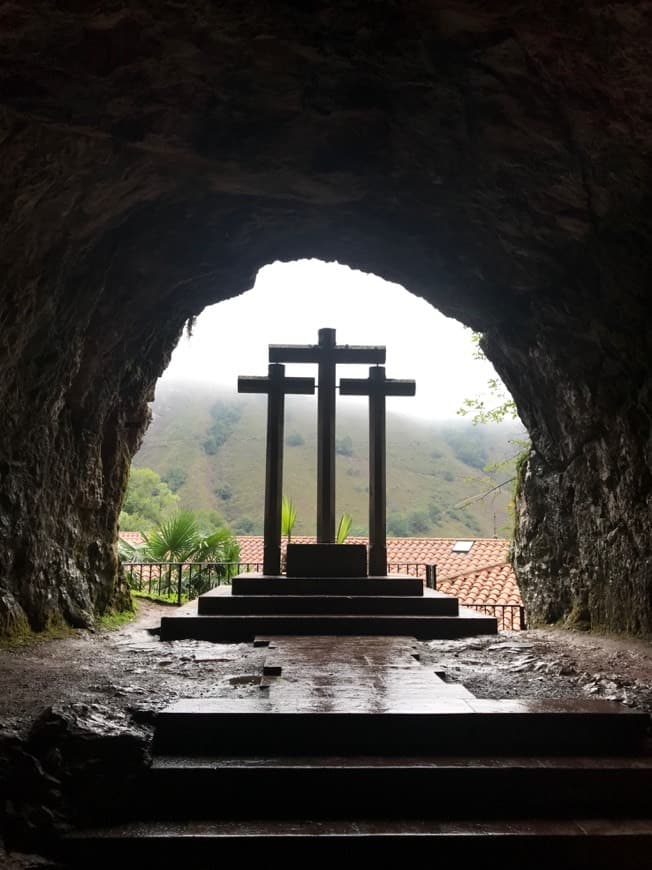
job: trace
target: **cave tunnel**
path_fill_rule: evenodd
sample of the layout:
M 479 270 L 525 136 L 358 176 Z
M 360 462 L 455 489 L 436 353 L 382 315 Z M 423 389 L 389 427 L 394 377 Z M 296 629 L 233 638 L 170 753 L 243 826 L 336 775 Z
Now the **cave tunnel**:
M 126 598 L 116 562 L 117 519 L 129 466 L 148 422 L 147 402 L 189 317 L 252 286 L 256 271 L 268 262 L 309 257 L 337 261 L 397 282 L 483 334 L 483 347 L 516 401 L 533 446 L 520 480 L 513 559 L 532 622 L 564 621 L 636 633 L 652 631 L 652 462 L 649 303 L 652 224 L 649 92 L 652 43 L 651 11 L 637 3 L 521 4 L 452 0 L 448 3 L 268 3 L 37 2 L 2 8 L 0 83 L 3 287 L 1 309 L 0 634 L 65 622 L 79 627 Z

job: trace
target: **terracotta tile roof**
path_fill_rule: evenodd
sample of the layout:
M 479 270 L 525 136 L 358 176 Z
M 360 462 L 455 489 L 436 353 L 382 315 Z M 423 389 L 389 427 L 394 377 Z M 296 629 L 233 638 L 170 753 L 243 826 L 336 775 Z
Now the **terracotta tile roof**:
M 458 538 L 387 538 L 388 562 L 393 565 L 412 566 L 436 563 L 438 579 L 448 578 L 498 565 L 506 565 L 508 557 L 509 540 L 499 538 L 475 539 L 469 552 L 452 552 Z M 263 562 L 263 536 L 238 536 L 242 562 Z M 294 536 L 292 540 L 296 543 L 314 543 L 314 536 Z M 349 537 L 346 543 L 360 543 L 367 544 L 367 539 L 360 537 Z M 402 567 L 403 573 L 411 573 Z
M 388 563 L 404 573 L 416 573 L 416 569 L 426 564 L 437 564 L 437 589 L 457 596 L 463 604 L 522 604 L 513 569 L 508 562 L 509 540 L 500 538 L 474 539 L 469 552 L 453 552 L 457 539 L 451 538 L 387 538 Z M 238 536 L 241 562 L 256 564 L 263 562 L 263 536 Z M 314 543 L 314 537 L 296 535 L 292 540 L 297 543 Z M 367 538 L 348 538 L 346 542 L 367 544 Z
M 126 542 L 134 546 L 146 543 L 141 533 L 137 531 L 120 531 L 118 536 Z
M 509 540 L 494 538 L 472 540 L 472 548 L 467 552 L 454 552 L 453 548 L 459 539 L 451 538 L 388 538 L 387 542 L 388 560 L 390 564 L 410 563 L 437 564 L 437 576 L 441 579 L 494 565 L 507 563 L 509 548 Z
M 457 539 L 452 538 L 387 538 L 388 562 L 392 565 L 398 565 L 403 573 L 415 573 L 415 567 L 427 564 L 437 564 L 438 586 L 445 580 L 462 577 L 476 577 L 474 583 L 479 588 L 484 581 L 502 579 L 503 585 L 509 578 L 512 582 L 510 594 L 518 594 L 511 567 L 507 564 L 509 540 L 499 538 L 475 539 L 469 552 L 452 552 Z M 263 563 L 263 536 L 237 536 L 240 547 L 240 561 L 244 563 Z M 145 542 L 140 532 L 120 531 L 120 537 L 134 546 Z M 297 543 L 313 543 L 315 538 L 310 536 L 294 536 L 293 541 Z M 349 537 L 347 542 L 367 544 L 367 538 Z
M 501 604 L 516 605 L 521 605 L 522 601 L 511 564 L 500 563 L 453 577 L 440 579 L 438 576 L 437 589 L 443 593 L 456 596 L 463 603 Z
M 512 566 L 508 563 L 509 543 L 507 539 L 493 538 L 473 539 L 469 552 L 454 552 L 453 548 L 459 539 L 451 538 L 387 538 L 388 561 L 398 572 L 423 575 L 423 564 L 433 564 L 437 565 L 437 590 L 456 596 L 463 605 L 523 605 Z M 263 564 L 263 536 L 237 536 L 240 547 L 240 562 L 254 567 Z M 121 532 L 119 536 L 132 544 L 145 543 L 139 532 Z M 292 540 L 296 543 L 313 543 L 315 539 L 311 536 L 295 536 Z M 368 544 L 367 538 L 349 537 L 346 542 Z M 512 627 L 504 623 L 503 627 Z

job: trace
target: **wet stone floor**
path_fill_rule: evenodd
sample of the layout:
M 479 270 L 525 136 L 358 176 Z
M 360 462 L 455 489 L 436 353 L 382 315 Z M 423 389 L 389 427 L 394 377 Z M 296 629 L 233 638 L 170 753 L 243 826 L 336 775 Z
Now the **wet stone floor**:
M 221 644 L 186 640 L 162 643 L 152 631 L 169 608 L 147 601 L 140 601 L 137 618 L 119 630 L 94 632 L 78 631 L 65 638 L 0 650 L 0 719 L 3 729 L 24 732 L 46 707 L 70 704 L 99 705 L 144 723 L 152 720 L 153 714 L 178 698 L 246 697 L 258 691 L 268 648 L 247 643 Z M 643 641 L 552 630 L 502 633 L 497 636 L 436 641 L 412 642 L 421 664 L 449 683 L 460 683 L 478 698 L 597 698 L 614 700 L 632 708 L 652 712 L 652 645 Z

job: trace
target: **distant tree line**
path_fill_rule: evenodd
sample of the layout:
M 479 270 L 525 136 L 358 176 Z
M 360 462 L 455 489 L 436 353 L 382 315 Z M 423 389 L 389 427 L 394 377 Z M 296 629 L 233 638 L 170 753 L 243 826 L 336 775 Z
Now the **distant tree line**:
M 219 400 L 212 405 L 210 412 L 214 422 L 208 429 L 208 436 L 203 443 L 203 448 L 207 455 L 215 455 L 218 450 L 229 438 L 242 415 L 242 407 L 236 403 Z
M 126 494 L 119 520 L 119 526 L 122 531 L 138 531 L 146 534 L 163 523 L 181 510 L 180 498 L 161 477 L 153 469 L 131 466 Z M 204 531 L 224 526 L 225 522 L 224 518 L 217 510 L 193 510 L 193 515 L 200 530 Z

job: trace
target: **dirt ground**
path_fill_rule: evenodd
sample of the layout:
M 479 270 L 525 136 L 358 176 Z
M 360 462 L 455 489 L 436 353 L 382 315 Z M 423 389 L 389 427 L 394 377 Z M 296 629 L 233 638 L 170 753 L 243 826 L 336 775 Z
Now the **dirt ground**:
M 168 607 L 141 599 L 135 620 L 114 631 L 78 631 L 68 637 L 0 650 L 0 725 L 22 734 L 46 707 L 68 703 L 103 704 L 132 714 L 145 723 L 154 713 L 176 698 L 244 695 L 255 690 L 267 650 L 248 644 L 217 644 L 193 641 L 162 642 L 150 631 L 158 626 L 161 615 L 171 613 Z M 424 665 L 442 672 L 448 681 L 462 683 L 478 697 L 601 698 L 616 700 L 632 708 L 652 712 L 652 644 L 618 637 L 549 629 L 502 633 L 496 636 L 447 641 L 422 641 L 420 659 Z

